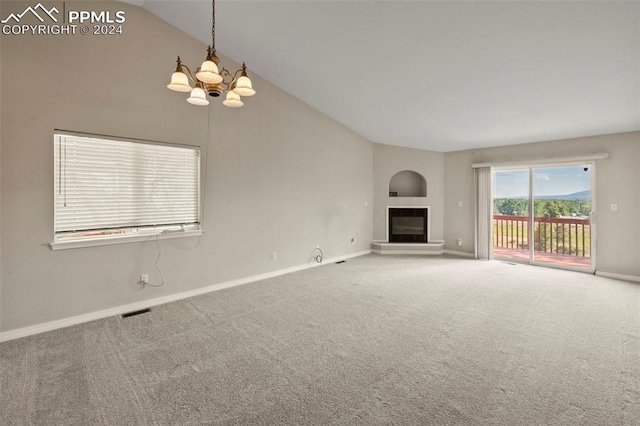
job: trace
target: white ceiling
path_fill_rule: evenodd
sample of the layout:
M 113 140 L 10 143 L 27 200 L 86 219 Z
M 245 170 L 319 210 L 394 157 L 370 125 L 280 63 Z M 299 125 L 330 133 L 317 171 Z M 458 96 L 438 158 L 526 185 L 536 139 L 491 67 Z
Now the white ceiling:
M 636 1 L 362 1 L 217 1 L 216 5 L 216 48 L 238 62 L 246 61 L 250 71 L 258 74 L 373 142 L 441 151 L 447 151 L 640 130 L 640 3 Z M 211 1 L 174 1 L 138 0 L 134 2 L 206 44 L 210 44 Z

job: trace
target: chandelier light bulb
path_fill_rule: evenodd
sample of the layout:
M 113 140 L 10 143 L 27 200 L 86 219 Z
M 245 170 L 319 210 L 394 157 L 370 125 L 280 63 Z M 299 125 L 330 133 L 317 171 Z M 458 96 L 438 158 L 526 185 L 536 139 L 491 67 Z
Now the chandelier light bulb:
M 217 84 L 223 82 L 223 77 L 219 75 L 218 67 L 212 60 L 206 59 L 202 64 L 199 70 L 196 74 L 197 79 L 205 83 L 213 84 Z
M 255 95 L 256 91 L 252 87 L 252 83 L 250 79 L 245 75 L 243 75 L 238 78 L 235 88 L 232 90 L 237 94 L 243 96 L 251 96 Z
M 188 77 L 184 72 L 180 71 L 175 71 L 172 75 L 170 83 L 167 86 L 170 90 L 178 92 L 189 92 L 193 89 L 189 84 Z
M 191 94 L 187 101 L 191 104 L 199 106 L 204 106 L 209 105 L 209 101 L 206 98 L 206 94 L 204 90 L 200 87 L 196 87 L 192 89 Z
M 243 106 L 244 104 L 239 95 L 233 91 L 228 91 L 226 97 L 226 98 L 223 102 L 224 105 L 228 107 L 234 108 L 238 108 Z

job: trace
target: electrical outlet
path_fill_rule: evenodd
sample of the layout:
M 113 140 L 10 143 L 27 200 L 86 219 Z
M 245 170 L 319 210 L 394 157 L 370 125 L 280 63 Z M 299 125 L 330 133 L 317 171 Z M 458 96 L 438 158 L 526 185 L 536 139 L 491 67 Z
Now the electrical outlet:
M 274 261 L 277 259 L 277 254 L 276 252 L 272 252 L 271 255 L 271 260 Z
M 139 282 L 141 285 L 148 284 L 149 282 L 149 278 L 148 274 L 141 274 L 140 277 Z
M 355 244 L 356 240 L 355 238 L 351 238 L 351 244 Z
M 618 204 L 616 203 L 612 203 L 611 206 L 611 211 L 618 211 Z
M 457 241 L 457 245 L 460 246 L 464 245 L 463 244 L 463 243 L 462 239 L 458 239 Z

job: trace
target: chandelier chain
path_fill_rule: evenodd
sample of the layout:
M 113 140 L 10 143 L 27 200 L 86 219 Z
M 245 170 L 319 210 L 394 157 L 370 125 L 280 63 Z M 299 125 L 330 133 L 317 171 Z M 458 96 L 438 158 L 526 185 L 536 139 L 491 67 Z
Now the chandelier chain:
M 216 50 L 215 47 L 215 0 L 212 0 L 212 47 L 214 54 Z

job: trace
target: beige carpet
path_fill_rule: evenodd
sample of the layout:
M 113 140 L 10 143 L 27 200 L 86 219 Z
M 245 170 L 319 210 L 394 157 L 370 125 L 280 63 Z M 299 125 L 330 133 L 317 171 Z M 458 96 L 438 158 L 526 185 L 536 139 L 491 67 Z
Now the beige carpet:
M 340 264 L 332 264 L 155 308 L 151 313 L 125 319 L 116 317 L 0 344 L 0 424 L 77 425 L 195 424 L 362 425 L 640 425 L 640 285 L 588 275 L 529 266 L 448 258 L 400 257 L 370 255 Z

